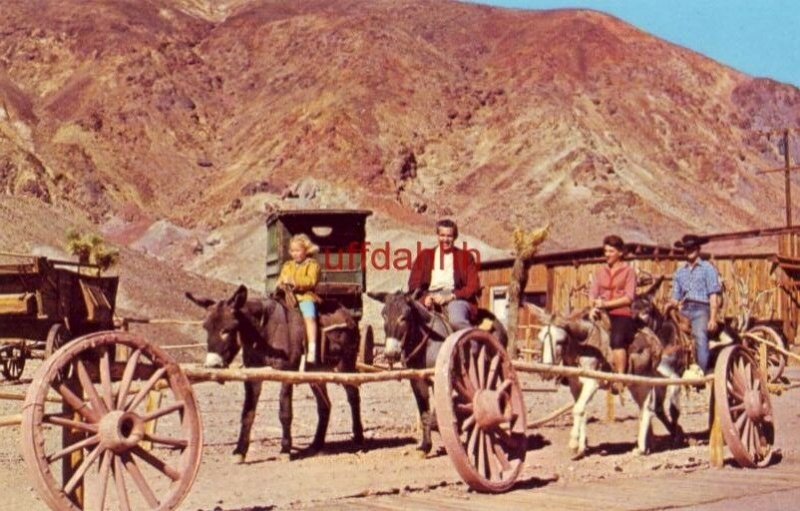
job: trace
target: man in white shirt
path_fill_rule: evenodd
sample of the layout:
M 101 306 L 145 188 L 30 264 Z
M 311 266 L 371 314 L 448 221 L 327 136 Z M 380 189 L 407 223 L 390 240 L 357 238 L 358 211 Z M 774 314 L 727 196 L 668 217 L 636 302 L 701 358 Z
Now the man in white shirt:
M 430 309 L 435 304 L 447 308 L 448 318 L 455 329 L 470 328 L 471 320 L 477 313 L 477 300 L 480 290 L 478 271 L 478 264 L 470 251 L 458 249 L 454 246 L 458 235 L 457 225 L 451 220 L 445 219 L 437 222 L 436 230 L 439 242 L 436 247 L 422 250 L 414 262 L 409 279 L 409 290 L 422 292 L 421 302 Z

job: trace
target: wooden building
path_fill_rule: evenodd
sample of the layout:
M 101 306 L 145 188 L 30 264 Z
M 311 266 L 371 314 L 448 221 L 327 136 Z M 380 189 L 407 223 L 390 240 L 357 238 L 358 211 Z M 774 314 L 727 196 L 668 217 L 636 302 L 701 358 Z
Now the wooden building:
M 772 324 L 780 329 L 789 344 L 797 342 L 800 315 L 800 228 L 776 228 L 707 235 L 710 241 L 703 248 L 703 257 L 713 262 L 717 268 L 724 286 L 723 313 L 727 318 L 735 316 L 745 307 L 751 307 L 754 322 Z M 594 271 L 603 263 L 602 246 L 585 249 L 541 254 L 536 256 L 530 269 L 523 299 L 552 311 L 564 313 L 589 304 L 587 293 Z M 627 260 L 640 272 L 646 272 L 656 277 L 664 274 L 665 280 L 657 296 L 657 300 L 666 301 L 670 296 L 672 275 L 683 260 L 683 252 L 672 247 L 643 244 L 629 244 Z M 480 277 L 483 288 L 481 306 L 493 311 L 501 318 L 507 318 L 507 287 L 510 280 L 513 258 L 481 261 Z M 537 328 L 536 322 L 526 308 L 522 307 L 519 313 L 517 338 L 522 341 L 522 353 L 530 352 Z

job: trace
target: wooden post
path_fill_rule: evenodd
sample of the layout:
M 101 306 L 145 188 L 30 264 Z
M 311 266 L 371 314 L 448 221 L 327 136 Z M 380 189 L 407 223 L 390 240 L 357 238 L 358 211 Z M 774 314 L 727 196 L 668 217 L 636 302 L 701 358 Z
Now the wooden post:
M 724 464 L 724 441 L 721 428 L 721 422 L 717 412 L 713 407 L 708 412 L 712 414 L 711 429 L 709 439 L 709 461 L 711 467 L 718 468 L 722 468 Z
M 792 214 L 790 176 L 791 168 L 789 142 L 789 130 L 785 129 L 783 134 L 784 148 L 785 172 L 785 188 L 786 220 L 786 224 L 788 227 L 792 227 Z
M 614 396 L 609 389 L 606 393 L 606 413 L 604 421 L 605 423 L 610 424 L 614 423 L 616 417 L 615 414 Z
M 150 413 L 160 408 L 163 395 L 162 391 L 154 390 L 149 392 L 146 401 L 146 413 Z M 144 423 L 144 430 L 146 434 L 155 434 L 157 425 L 157 419 Z M 142 441 L 141 444 L 144 449 L 149 450 L 152 448 L 152 442 L 148 441 Z
M 78 449 L 69 455 L 62 458 L 62 483 L 65 487 L 84 459 L 84 454 L 83 449 Z M 80 441 L 86 438 L 86 434 L 79 430 L 66 427 L 62 429 L 62 446 L 65 447 Z M 83 480 L 81 480 L 72 492 L 66 496 L 78 509 L 83 509 L 84 497 L 84 489 Z M 76 383 L 73 375 L 73 377 L 63 383 L 76 395 L 83 395 L 82 391 Z M 72 413 L 73 418 L 76 422 L 80 422 L 81 418 L 78 412 L 72 409 L 70 405 L 63 401 L 62 406 L 62 412 L 66 414 Z
M 781 128 L 783 129 L 770 130 L 762 133 L 769 135 L 777 133 L 782 133 L 782 137 L 784 153 L 784 168 L 779 168 L 759 171 L 757 174 L 763 174 L 777 172 L 783 172 L 784 174 L 786 221 L 787 228 L 792 226 L 792 212 L 790 175 L 793 170 L 800 170 L 800 166 L 792 166 L 791 163 L 789 139 L 789 135 L 791 131 L 797 131 L 797 128 Z

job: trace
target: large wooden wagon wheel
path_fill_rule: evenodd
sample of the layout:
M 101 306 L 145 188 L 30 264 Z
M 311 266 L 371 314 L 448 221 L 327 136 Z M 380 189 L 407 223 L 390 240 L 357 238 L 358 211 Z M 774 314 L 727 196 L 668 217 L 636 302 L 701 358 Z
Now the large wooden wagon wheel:
M 504 349 L 492 335 L 482 330 L 472 329 L 453 333 L 445 341 L 437 357 L 435 380 L 436 415 L 441 437 L 448 453 L 460 476 L 472 489 L 485 492 L 503 492 L 512 486 L 524 464 L 527 447 L 525 407 L 516 374 Z
M 0 370 L 6 379 L 13 381 L 19 380 L 24 370 L 26 362 L 27 351 L 26 347 L 24 345 L 9 347 L 6 352 L 6 358 L 0 361 Z
M 144 509 L 167 510 L 176 508 L 192 485 L 199 467 L 202 444 L 201 422 L 190 384 L 180 368 L 165 351 L 132 334 L 125 332 L 100 332 L 76 339 L 54 353 L 38 370 L 27 393 L 23 409 L 22 432 L 22 452 L 35 486 L 48 505 L 54 510 L 103 509 Z M 160 407 L 153 411 L 146 411 L 144 402 L 152 390 L 165 387 Z M 132 353 L 126 362 L 115 362 L 114 357 L 118 345 L 127 346 Z M 147 424 L 158 419 L 158 433 L 148 433 Z M 61 398 L 63 404 L 51 403 L 54 395 Z M 63 381 L 58 375 L 66 373 L 72 375 Z
M 770 349 L 770 344 L 785 349 L 785 344 L 780 334 L 774 329 L 768 326 L 763 325 L 759 325 L 748 330 L 746 333 L 765 340 L 767 345 L 766 349 L 767 357 L 767 375 L 769 383 L 775 383 L 781 378 L 786 364 L 786 356 L 774 350 Z M 759 342 L 745 337 L 745 343 L 753 349 L 757 354 L 759 351 Z
M 763 467 L 770 464 L 775 433 L 774 418 L 765 376 L 759 369 L 758 365 L 748 351 L 735 345 L 724 348 L 718 356 L 715 367 L 714 394 L 717 409 L 720 419 L 724 439 L 736 461 L 743 467 L 752 468 Z

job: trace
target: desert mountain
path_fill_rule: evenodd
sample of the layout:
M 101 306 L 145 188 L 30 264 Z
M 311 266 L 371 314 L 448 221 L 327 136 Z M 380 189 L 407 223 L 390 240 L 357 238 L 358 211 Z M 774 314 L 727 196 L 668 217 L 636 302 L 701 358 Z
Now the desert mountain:
M 756 176 L 755 171 L 783 164 L 777 145 L 758 130 L 800 124 L 800 89 L 770 80 L 750 77 L 691 51 L 656 38 L 610 16 L 590 10 L 514 11 L 444 0 L 141 0 L 4 1 L 0 36 L 0 188 L 5 195 L 33 197 L 28 214 L 45 218 L 57 211 L 71 211 L 75 222 L 90 222 L 117 243 L 166 258 L 185 268 L 228 280 L 259 280 L 264 208 L 351 207 L 375 209 L 369 236 L 382 242 L 385 229 L 407 241 L 445 215 L 454 217 L 468 234 L 495 247 L 508 247 L 514 225 L 554 224 L 550 249 L 596 245 L 604 232 L 618 232 L 627 239 L 666 243 L 688 230 L 705 232 L 771 226 L 783 222 L 783 183 L 780 175 Z M 241 253 L 255 266 L 244 271 L 234 258 Z M 22 231 L 17 242 L 40 243 Z M 302 197 L 285 198 L 290 187 Z

